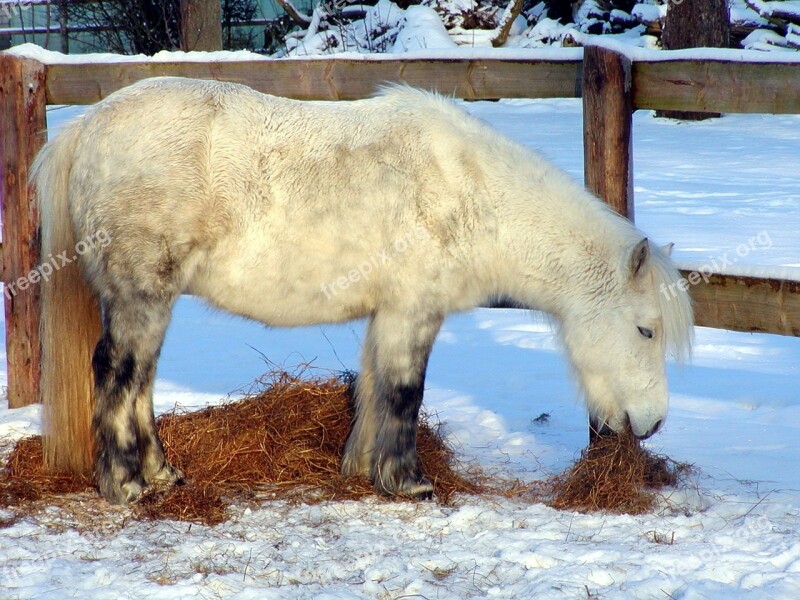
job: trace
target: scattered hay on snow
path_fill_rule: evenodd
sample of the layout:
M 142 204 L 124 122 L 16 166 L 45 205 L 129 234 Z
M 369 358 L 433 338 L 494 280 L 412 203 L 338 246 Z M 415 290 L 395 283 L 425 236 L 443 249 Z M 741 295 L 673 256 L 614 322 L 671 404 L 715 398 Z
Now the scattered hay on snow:
M 340 472 L 340 460 L 352 420 L 351 393 L 352 376 L 320 380 L 305 380 L 283 373 L 274 377 L 269 385 L 243 399 L 187 413 L 175 411 L 162 415 L 157 424 L 168 460 L 185 474 L 188 484 L 148 492 L 133 508 L 140 518 L 194 521 L 211 524 L 223 521 L 230 503 L 276 499 L 286 499 L 307 502 L 330 500 L 359 499 L 374 494 L 372 485 L 366 477 L 344 477 Z M 20 439 L 12 453 L 0 485 L 0 506 L 19 506 L 58 496 L 89 490 L 94 486 L 88 478 L 47 472 L 43 464 L 41 436 Z M 459 475 L 454 466 L 454 454 L 423 414 L 418 432 L 418 448 L 421 470 L 435 486 L 438 502 L 448 503 L 455 493 L 480 493 L 482 485 Z
M 306 502 L 358 499 L 375 494 L 371 483 L 364 477 L 344 477 L 340 472 L 340 460 L 352 420 L 352 375 L 308 381 L 282 372 L 261 381 L 256 390 L 242 399 L 192 412 L 173 411 L 160 417 L 157 424 L 169 461 L 184 472 L 188 483 L 163 490 L 151 490 L 131 508 L 136 517 L 146 519 L 171 519 L 213 524 L 225 521 L 229 505 L 277 499 Z M 462 475 L 454 455 L 430 420 L 423 414 L 417 436 L 421 470 L 434 486 L 438 503 L 449 504 L 455 494 L 503 495 L 546 502 L 555 508 L 566 510 L 641 513 L 653 509 L 655 498 L 651 488 L 675 485 L 686 467 L 642 449 L 632 436 L 606 437 L 584 451 L 579 461 L 567 472 L 543 482 L 524 485 L 485 476 L 480 472 Z M 47 472 L 43 465 L 41 438 L 37 436 L 19 440 L 0 478 L 0 507 L 13 507 L 18 515 L 75 494 L 95 489 L 88 478 Z

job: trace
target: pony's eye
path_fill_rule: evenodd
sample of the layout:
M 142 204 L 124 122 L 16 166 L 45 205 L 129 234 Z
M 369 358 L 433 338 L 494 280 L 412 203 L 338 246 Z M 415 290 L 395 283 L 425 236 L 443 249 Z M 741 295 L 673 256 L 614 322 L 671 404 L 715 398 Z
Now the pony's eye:
M 639 333 L 644 337 L 648 339 L 652 339 L 654 336 L 654 334 L 652 330 L 644 327 L 639 326 L 638 329 Z

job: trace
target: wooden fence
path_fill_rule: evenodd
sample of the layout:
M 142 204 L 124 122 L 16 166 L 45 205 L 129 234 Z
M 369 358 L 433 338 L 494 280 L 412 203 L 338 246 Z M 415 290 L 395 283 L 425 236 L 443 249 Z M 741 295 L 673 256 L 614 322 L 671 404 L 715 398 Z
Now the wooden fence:
M 632 113 L 639 108 L 729 112 L 800 113 L 800 63 L 751 63 L 723 60 L 668 59 L 636 61 L 605 47 L 588 46 L 582 56 L 569 52 L 566 58 L 535 60 L 479 59 L 328 59 L 193 63 L 189 62 L 96 62 L 48 64 L 10 54 L 0 54 L 0 161 L 3 175 L 0 190 L 0 209 L 3 219 L 2 282 L 18 282 L 19 294 L 5 297 L 9 405 L 15 408 L 38 400 L 40 352 L 39 327 L 39 293 L 36 285 L 27 286 L 25 276 L 39 264 L 38 212 L 33 191 L 27 185 L 29 165 L 46 138 L 46 107 L 50 104 L 86 104 L 96 102 L 116 90 L 144 78 L 163 74 L 241 82 L 264 92 L 300 99 L 345 100 L 370 96 L 382 82 L 401 82 L 469 99 L 583 97 L 586 185 L 628 218 L 634 218 L 632 146 Z M 800 282 L 719 273 L 702 279 L 690 287 L 698 325 L 744 331 L 755 331 L 800 336 Z

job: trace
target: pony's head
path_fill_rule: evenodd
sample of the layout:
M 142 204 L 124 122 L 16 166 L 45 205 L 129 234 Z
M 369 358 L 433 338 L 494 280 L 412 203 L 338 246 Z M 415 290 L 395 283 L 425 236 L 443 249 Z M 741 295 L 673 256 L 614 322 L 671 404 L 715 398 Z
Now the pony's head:
M 628 428 L 639 438 L 646 438 L 658 430 L 666 417 L 668 406 L 668 393 L 665 370 L 666 353 L 671 352 L 680 360 L 690 351 L 693 319 L 690 300 L 684 286 L 679 285 L 680 273 L 669 258 L 668 251 L 652 246 L 646 238 L 624 248 L 622 252 L 591 265 L 583 277 L 562 321 L 562 335 L 584 391 L 592 425 L 599 432 L 609 429 L 619 433 Z

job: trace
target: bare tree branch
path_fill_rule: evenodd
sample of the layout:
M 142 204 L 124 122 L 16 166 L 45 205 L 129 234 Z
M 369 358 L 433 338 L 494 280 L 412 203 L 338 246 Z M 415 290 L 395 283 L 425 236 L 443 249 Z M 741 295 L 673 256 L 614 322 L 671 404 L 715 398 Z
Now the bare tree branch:
M 305 15 L 299 12 L 299 11 L 290 0 L 275 0 L 284 10 L 289 17 L 298 24 L 302 26 L 308 26 L 311 22 L 311 17 Z
M 523 9 L 524 0 L 510 0 L 509 4 L 506 8 L 501 18 L 500 24 L 497 35 L 492 38 L 491 41 L 493 47 L 499 47 L 504 45 L 508 38 L 512 25 Z

